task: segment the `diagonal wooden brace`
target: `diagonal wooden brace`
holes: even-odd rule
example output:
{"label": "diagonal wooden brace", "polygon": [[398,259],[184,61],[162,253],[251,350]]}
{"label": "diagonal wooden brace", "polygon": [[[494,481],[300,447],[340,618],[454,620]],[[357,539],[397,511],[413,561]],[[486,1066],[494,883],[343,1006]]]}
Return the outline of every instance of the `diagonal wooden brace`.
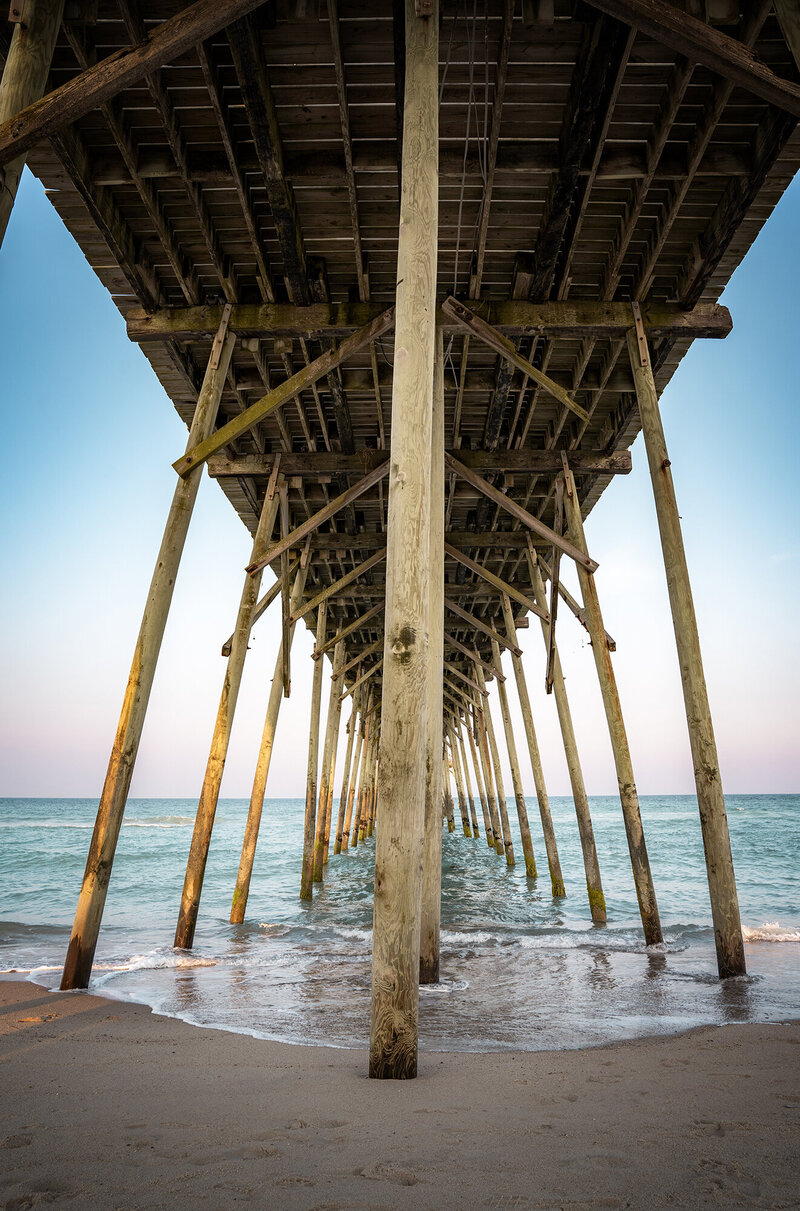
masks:
{"label": "diagonal wooden brace", "polygon": [[310,387],[354,354],[394,326],[394,308],[389,308],[371,323],[356,331],[338,345],[324,352],[320,356],[227,423],[176,461],[172,467],[184,478],[191,470],[295,397],[303,390]]}
{"label": "diagonal wooden brace", "polygon": [[442,312],[514,365],[546,391],[561,404],[584,421],[589,421],[589,415],[562,387],[520,354],[513,343],[469,308],[450,295],[442,305]]}
{"label": "diagonal wooden brace", "polygon": [[343,508],[362,495],[388,474],[389,464],[388,460],[372,471],[360,481],[335,498],[269,550],[261,559],[249,565],[245,570],[251,575],[281,555],[283,551],[297,544],[317,529]]}
{"label": "diagonal wooden brace", "polygon": [[550,528],[512,499],[501,492],[482,477],[446,452],[445,457],[446,464],[458,475],[469,483],[494,503],[504,509],[530,529],[535,532],[587,570],[593,573],[599,567],[598,563],[582,552],[573,544]]}

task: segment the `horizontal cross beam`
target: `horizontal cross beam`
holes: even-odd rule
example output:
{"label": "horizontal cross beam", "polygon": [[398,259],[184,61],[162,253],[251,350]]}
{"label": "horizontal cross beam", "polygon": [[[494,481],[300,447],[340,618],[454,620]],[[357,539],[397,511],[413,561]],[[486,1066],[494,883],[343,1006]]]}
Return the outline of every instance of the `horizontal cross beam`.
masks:
{"label": "horizontal cross beam", "polygon": [[[455,454],[463,465],[479,473],[504,472],[527,474],[557,474],[563,469],[560,450],[497,449],[492,451],[459,449]],[[387,451],[364,448],[351,455],[336,452],[280,453],[280,470],[286,477],[299,476],[315,479],[324,474],[364,474],[387,460]],[[208,460],[209,475],[213,478],[270,476],[277,454],[253,454],[233,456],[218,453]],[[570,468],[577,474],[629,474],[632,468],[631,453],[626,450],[607,455],[577,452],[569,454]]]}
{"label": "horizontal cross beam", "polygon": [[[624,339],[630,324],[630,304],[587,300],[534,303],[523,300],[471,301],[470,311],[507,336],[535,335],[573,339],[594,338]],[[322,303],[305,306],[271,303],[233,305],[229,328],[241,337],[342,337],[376,319],[383,312],[381,303]],[[173,340],[197,340],[211,336],[219,329],[221,306],[196,306],[180,308],[163,308],[151,314],[138,307],[127,312],[128,338],[138,343]],[[688,337],[725,338],[732,330],[731,315],[725,306],[704,304],[687,311],[676,304],[654,302],[641,304],[642,318],[649,339]],[[438,319],[446,331],[456,331],[460,325],[440,307]]]}

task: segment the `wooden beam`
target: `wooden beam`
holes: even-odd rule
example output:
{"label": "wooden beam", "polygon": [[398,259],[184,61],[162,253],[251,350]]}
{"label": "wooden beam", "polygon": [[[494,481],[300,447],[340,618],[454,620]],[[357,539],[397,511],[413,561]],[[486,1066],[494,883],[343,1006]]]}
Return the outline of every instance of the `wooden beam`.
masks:
{"label": "wooden beam", "polygon": [[646,35],[677,53],[705,66],[733,83],[779,108],[800,118],[800,86],[778,76],[767,67],[754,52],[738,41],[663,0],[588,0],[592,6],[635,27]]}
{"label": "wooden beam", "polygon": [[546,617],[546,613],[529,597],[510,585],[483,566],[477,563],[445,541],[444,547],[445,553],[487,582],[500,592],[508,594],[515,601],[526,609],[540,617]]}
{"label": "wooden beam", "polygon": [[0,126],[0,167],[32,148],[45,137],[67,126],[130,86],[136,84],[157,68],[177,58],[192,47],[259,6],[262,0],[227,0],[223,6],[216,0],[198,0],[190,7],[179,12],[152,31],[146,40],[134,46],[118,50],[27,107]]}
{"label": "wooden beam", "polygon": [[478,683],[465,674],[456,666],[445,661],[443,667],[449,674],[458,678],[474,689],[483,696],[488,697],[488,691],[481,689]]}
{"label": "wooden beam", "polygon": [[357,579],[367,573],[387,556],[385,547],[315,595],[312,599],[305,603],[292,614],[291,621],[296,622],[307,613],[318,606],[321,602],[328,600]]}
{"label": "wooden beam", "polygon": [[523,372],[526,376],[534,381],[560,403],[578,416],[582,421],[588,421],[589,415],[583,407],[576,403],[568,393],[558,384],[521,355],[512,342],[508,340],[495,328],[483,320],[469,308],[451,296],[442,305],[442,311],[455,322],[471,333]]}
{"label": "wooden beam", "polygon": [[502,636],[484,621],[478,618],[460,606],[450,597],[445,597],[445,607],[476,629],[480,631],[492,640],[497,641],[500,645],[509,649],[515,656],[520,657],[522,653],[521,649],[515,646],[512,641]]}
{"label": "wooden beam", "polygon": [[[571,300],[538,303],[512,298],[490,301],[470,301],[468,311],[507,336],[535,335],[573,339],[588,337],[623,339],[631,320],[627,303]],[[304,307],[286,303],[235,304],[231,314],[231,329],[243,337],[343,337],[377,319],[384,311],[381,302],[338,303],[316,302]],[[218,325],[222,306],[163,307],[151,313],[140,307],[128,310],[126,320],[128,338],[140,344],[170,339],[195,340],[212,335]],[[673,303],[650,302],[642,305],[643,322],[649,338],[672,336],[724,339],[733,328],[729,309],[717,304],[700,304],[689,310]],[[457,332],[462,325],[440,307],[436,318],[444,332]]]}
{"label": "wooden beam", "polygon": [[721,978],[745,974],[746,967],[737,891],[719,762],[703,666],[697,622],[670,463],[647,344],[634,303],[635,328],[629,330],[628,349],[637,385],[637,398],[653,488],[682,683],[692,756],[707,872],[719,973]]}
{"label": "wooden beam", "polygon": [[331,648],[341,639],[345,638],[354,632],[364,627],[384,609],[384,602],[379,602],[363,614],[341,629],[320,647],[315,649],[315,656],[321,656]]}
{"label": "wooden beam", "polygon": [[[339,677],[345,677],[347,673],[367,658],[383,648],[383,637],[382,637],[362,650],[340,669]],[[314,653],[316,659],[319,653]]]}
{"label": "wooden beam", "polygon": [[601,17],[588,26],[571,81],[559,138],[558,167],[551,180],[533,254],[533,273],[528,294],[535,300],[547,300],[550,292],[580,183],[580,169],[598,139],[595,133],[607,107],[607,100],[620,67],[627,55],[628,30],[616,21]]}
{"label": "wooden beam", "polygon": [[351,335],[334,348],[324,352],[317,358],[219,429],[205,441],[172,464],[179,475],[184,476],[194,467],[206,461],[213,454],[247,431],[300,392],[315,383],[330,371],[394,325],[394,308],[390,308],[374,321]]}
{"label": "wooden beam", "polygon": [[795,0],[774,0],[775,13],[785,38],[792,52],[796,65],[800,71],[800,10]]}
{"label": "wooden beam", "polygon": [[449,633],[445,631],[444,636],[445,643],[451,646],[472,662],[479,665],[492,677],[496,677],[504,680],[502,672],[497,669],[489,662],[484,661],[480,656],[477,650],[468,648]]}
{"label": "wooden beam", "polygon": [[[60,986],[65,991],[88,986],[115,853],[175,583],[200,481],[200,474],[194,474],[176,484],[139,631],[118,726],[103,787]],[[194,413],[187,446],[202,440],[212,427],[222,393],[235,339],[221,324]]]}
{"label": "wooden beam", "polygon": [[555,546],[589,572],[594,572],[599,565],[570,542],[552,530],[517,503],[497,489],[450,455],[445,455],[446,463],[453,471],[475,487],[494,503],[509,512],[525,525]]}
{"label": "wooden beam", "polygon": [[[281,453],[281,469],[286,477],[300,476],[317,480],[321,475],[362,474],[388,460],[387,451],[363,448],[350,455],[335,452]],[[494,471],[524,474],[557,474],[562,468],[561,453],[558,449],[548,450],[464,450],[449,450],[464,466],[481,473]],[[211,478],[254,476],[269,476],[276,454],[227,455],[218,453],[208,460],[208,471]],[[569,454],[570,466],[576,474],[629,474],[632,468],[631,451],[623,450],[607,455],[579,452]]]}
{"label": "wooden beam", "polygon": [[352,686],[346,689],[341,695],[339,700],[342,701],[348,696],[353,695],[357,689],[361,686],[377,672],[383,666],[383,657],[381,657],[374,665],[357,679]]}
{"label": "wooden beam", "polygon": [[[296,545],[327,521],[343,508],[362,495],[387,475],[389,468],[388,463],[380,465],[357,483],[338,496],[296,528],[285,538],[271,548],[261,560],[249,565],[246,570],[252,575],[262,567],[276,559],[283,551]],[[347,535],[340,535],[341,543],[346,546]]]}

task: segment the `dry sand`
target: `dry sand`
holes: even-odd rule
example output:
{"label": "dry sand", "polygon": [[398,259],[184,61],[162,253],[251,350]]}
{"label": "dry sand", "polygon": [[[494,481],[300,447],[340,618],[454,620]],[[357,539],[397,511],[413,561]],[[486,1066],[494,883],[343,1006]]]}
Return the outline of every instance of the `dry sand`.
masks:
{"label": "dry sand", "polygon": [[369,1082],[364,1052],[289,1046],[192,1026],[152,1014],[148,1008],[82,994],[53,994],[27,982],[0,983],[2,1077],[0,1125],[0,1206],[10,1211],[47,1205],[74,1208],[285,1208],[326,1211],[342,1208],[495,1208],[548,1209],[699,1207],[800,1207],[800,1023],[703,1028],[690,1034],[581,1051],[490,1054],[424,1054],[416,1082]]}

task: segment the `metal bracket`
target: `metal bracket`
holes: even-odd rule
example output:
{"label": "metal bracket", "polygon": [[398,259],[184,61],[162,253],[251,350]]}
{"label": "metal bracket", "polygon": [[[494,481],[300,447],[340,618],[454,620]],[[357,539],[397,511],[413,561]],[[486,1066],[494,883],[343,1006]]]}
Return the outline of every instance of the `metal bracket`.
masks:
{"label": "metal bracket", "polygon": [[647,368],[650,362],[649,351],[642,318],[640,306],[637,301],[633,301],[631,305],[639,350],[641,368]]}

